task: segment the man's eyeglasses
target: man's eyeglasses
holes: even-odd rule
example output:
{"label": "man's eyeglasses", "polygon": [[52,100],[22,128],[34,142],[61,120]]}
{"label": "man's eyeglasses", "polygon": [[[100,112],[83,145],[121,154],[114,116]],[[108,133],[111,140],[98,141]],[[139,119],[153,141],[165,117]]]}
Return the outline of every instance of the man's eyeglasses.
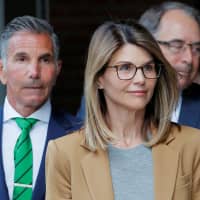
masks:
{"label": "man's eyeglasses", "polygon": [[198,42],[190,43],[186,43],[186,42],[182,40],[178,40],[164,41],[157,40],[157,41],[160,45],[164,45],[165,46],[173,53],[178,54],[184,52],[186,50],[187,46],[189,46],[191,50],[193,55],[195,55],[200,56],[200,41]]}
{"label": "man's eyeglasses", "polygon": [[110,68],[115,68],[117,73],[118,78],[121,80],[129,80],[133,78],[135,76],[138,69],[142,69],[141,70],[145,78],[150,79],[155,79],[159,78],[161,70],[161,66],[159,64],[155,64],[153,61],[149,61],[151,62],[145,63],[145,64],[141,66],[137,66],[132,63],[126,62],[128,63],[122,63],[118,65],[112,66],[107,66]]}

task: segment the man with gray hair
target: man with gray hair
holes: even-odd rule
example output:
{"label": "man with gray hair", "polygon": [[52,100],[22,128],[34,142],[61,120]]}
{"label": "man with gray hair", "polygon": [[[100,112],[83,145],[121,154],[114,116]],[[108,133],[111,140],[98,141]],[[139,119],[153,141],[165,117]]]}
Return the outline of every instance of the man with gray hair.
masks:
{"label": "man with gray hair", "polygon": [[0,109],[0,198],[4,200],[45,200],[45,157],[47,144],[49,140],[63,135],[70,131],[79,128],[80,124],[70,115],[56,111],[52,106],[50,99],[52,89],[60,72],[61,66],[59,59],[59,46],[58,39],[51,26],[47,21],[30,16],[22,16],[14,19],[7,25],[1,34],[0,39],[1,60],[0,61],[0,81],[7,86],[7,92],[3,108]]}
{"label": "man with gray hair", "polygon": [[164,55],[173,68],[176,70],[178,78],[178,86],[180,90],[180,96],[179,101],[177,107],[172,116],[172,121],[198,128],[200,128],[200,87],[198,84],[194,84],[193,82],[198,72],[200,61],[200,16],[199,11],[192,7],[183,3],[177,2],[164,2],[145,11],[141,17],[140,16],[139,22],[149,30],[153,35],[157,41]]}

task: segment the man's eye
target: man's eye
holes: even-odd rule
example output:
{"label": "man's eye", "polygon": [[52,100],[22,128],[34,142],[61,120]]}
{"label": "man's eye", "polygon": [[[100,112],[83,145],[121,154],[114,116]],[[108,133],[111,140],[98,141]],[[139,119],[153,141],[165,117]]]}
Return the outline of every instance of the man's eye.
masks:
{"label": "man's eye", "polygon": [[180,49],[185,45],[182,43],[178,42],[174,42],[170,44],[171,49],[172,48]]}
{"label": "man's eye", "polygon": [[191,47],[195,50],[193,51],[200,53],[200,45],[193,45],[193,47]]}
{"label": "man's eye", "polygon": [[15,59],[20,62],[23,62],[27,59],[24,57],[19,57]]}
{"label": "man's eye", "polygon": [[43,62],[48,63],[51,61],[47,58],[43,58]]}
{"label": "man's eye", "polygon": [[197,49],[196,47],[196,52],[199,52],[200,54],[200,47],[198,47]]}
{"label": "man's eye", "polygon": [[49,64],[54,62],[53,57],[49,56],[44,56],[46,57],[43,57],[39,60],[44,63]]}
{"label": "man's eye", "polygon": [[118,67],[119,72],[120,71],[130,71],[132,67],[130,67],[132,66],[128,64],[124,64]]}
{"label": "man's eye", "polygon": [[172,46],[169,48],[174,49],[182,49],[183,46],[179,46],[181,45],[177,46],[179,45],[175,46]]}

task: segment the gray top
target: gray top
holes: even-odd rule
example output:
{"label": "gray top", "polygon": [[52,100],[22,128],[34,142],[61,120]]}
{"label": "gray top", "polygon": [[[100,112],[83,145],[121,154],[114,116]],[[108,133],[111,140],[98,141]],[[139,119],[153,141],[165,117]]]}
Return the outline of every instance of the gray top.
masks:
{"label": "gray top", "polygon": [[110,163],[110,167],[115,200],[154,200],[153,173],[153,167],[152,154],[151,149],[144,146],[145,145],[140,145],[136,147],[128,149],[123,149],[117,148],[111,145],[110,144],[108,148],[108,152]]}

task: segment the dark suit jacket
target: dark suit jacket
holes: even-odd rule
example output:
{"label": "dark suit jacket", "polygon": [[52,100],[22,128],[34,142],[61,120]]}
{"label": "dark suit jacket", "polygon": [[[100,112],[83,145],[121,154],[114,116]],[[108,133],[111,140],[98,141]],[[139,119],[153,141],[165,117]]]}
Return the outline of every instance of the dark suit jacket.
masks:
{"label": "dark suit jacket", "polygon": [[[81,125],[76,118],[68,114],[52,112],[48,128],[47,137],[46,141],[43,155],[41,163],[34,190],[33,191],[33,200],[44,200],[45,198],[45,159],[47,144],[50,139],[54,139],[64,135],[70,132],[71,131],[78,129]],[[5,200],[9,200],[8,191],[7,186],[5,180],[5,175],[3,167],[2,150],[2,129],[3,117],[2,108],[0,108],[0,199]]]}
{"label": "dark suit jacket", "polygon": [[193,83],[190,87],[184,90],[182,96],[182,104],[179,119],[178,123],[200,129],[200,85]]}

